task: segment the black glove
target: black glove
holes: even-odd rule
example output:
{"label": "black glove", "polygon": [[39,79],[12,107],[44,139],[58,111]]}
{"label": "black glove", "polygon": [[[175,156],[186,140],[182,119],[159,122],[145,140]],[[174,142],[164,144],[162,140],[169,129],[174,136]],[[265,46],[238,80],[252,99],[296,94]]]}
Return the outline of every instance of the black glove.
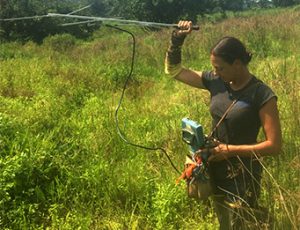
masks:
{"label": "black glove", "polygon": [[174,30],[172,33],[171,40],[170,49],[175,48],[181,48],[181,47],[183,44],[186,37],[186,35],[178,34],[178,30]]}

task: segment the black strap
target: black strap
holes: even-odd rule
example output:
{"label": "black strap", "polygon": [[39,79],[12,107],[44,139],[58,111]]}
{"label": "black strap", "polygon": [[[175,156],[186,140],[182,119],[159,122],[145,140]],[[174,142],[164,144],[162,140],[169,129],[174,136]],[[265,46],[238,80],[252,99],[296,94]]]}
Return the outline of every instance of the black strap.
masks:
{"label": "black strap", "polygon": [[238,100],[239,99],[235,99],[230,105],[224,113],[223,115],[215,126],[211,132],[208,136],[208,139],[210,139],[213,135],[216,130],[225,118],[229,112],[233,107]]}
{"label": "black strap", "polygon": [[245,89],[245,91],[235,99],[234,100],[229,106],[220,119],[211,132],[208,136],[208,140],[211,139],[214,133],[219,126],[222,122],[233,107],[240,98],[247,92],[251,89],[258,85],[262,81],[258,81],[254,83]]}

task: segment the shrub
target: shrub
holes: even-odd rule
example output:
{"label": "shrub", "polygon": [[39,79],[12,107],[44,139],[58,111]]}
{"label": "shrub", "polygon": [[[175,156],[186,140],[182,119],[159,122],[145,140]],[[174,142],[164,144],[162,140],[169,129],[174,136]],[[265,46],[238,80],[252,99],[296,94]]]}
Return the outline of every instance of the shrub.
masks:
{"label": "shrub", "polygon": [[60,52],[64,52],[74,47],[76,43],[76,38],[69,34],[57,34],[59,35],[55,35],[47,37],[44,41],[44,45],[49,48],[55,51]]}

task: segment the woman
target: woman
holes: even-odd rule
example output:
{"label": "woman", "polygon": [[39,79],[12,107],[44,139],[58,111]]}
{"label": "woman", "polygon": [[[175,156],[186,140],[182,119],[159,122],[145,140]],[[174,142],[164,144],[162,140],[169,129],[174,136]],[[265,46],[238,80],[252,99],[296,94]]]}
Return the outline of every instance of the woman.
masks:
{"label": "woman", "polygon": [[[209,165],[210,174],[213,185],[215,207],[221,229],[245,229],[254,223],[258,223],[259,219],[256,211],[258,207],[257,201],[260,193],[260,182],[262,167],[258,159],[263,156],[274,156],[280,152],[282,140],[278,109],[277,108],[277,97],[269,87],[249,72],[248,65],[251,59],[251,55],[240,41],[233,37],[224,37],[211,49],[210,60],[214,71],[196,72],[181,66],[181,48],[185,38],[192,30],[192,23],[188,21],[179,21],[177,30],[173,31],[170,45],[166,55],[165,64],[165,72],[177,80],[191,86],[210,91],[211,96],[210,109],[214,128],[228,108],[233,105],[224,119],[214,132],[214,137],[219,141],[216,146],[210,150]],[[262,126],[265,136],[265,141],[257,143],[258,132]]]}

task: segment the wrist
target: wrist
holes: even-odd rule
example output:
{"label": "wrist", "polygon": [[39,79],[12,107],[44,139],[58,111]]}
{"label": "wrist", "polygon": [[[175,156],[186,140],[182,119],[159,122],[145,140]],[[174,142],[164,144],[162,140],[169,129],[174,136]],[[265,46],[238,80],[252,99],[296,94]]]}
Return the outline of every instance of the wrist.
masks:
{"label": "wrist", "polygon": [[175,30],[172,32],[171,41],[171,47],[176,48],[174,47],[179,48],[180,48],[183,44],[186,37],[186,35],[184,34],[179,34],[177,30]]}

